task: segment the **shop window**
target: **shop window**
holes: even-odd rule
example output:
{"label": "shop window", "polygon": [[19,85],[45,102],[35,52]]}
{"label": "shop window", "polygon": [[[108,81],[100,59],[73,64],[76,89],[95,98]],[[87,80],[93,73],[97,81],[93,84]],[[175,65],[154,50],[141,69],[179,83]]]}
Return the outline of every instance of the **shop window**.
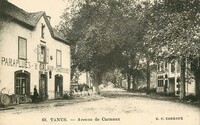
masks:
{"label": "shop window", "polygon": [[15,74],[15,94],[20,95],[29,95],[30,93],[30,74],[28,72],[24,71],[16,71]]}
{"label": "shop window", "polygon": [[49,57],[49,49],[44,45],[38,45],[38,62],[48,63],[49,59],[48,61]]}
{"label": "shop window", "polygon": [[23,59],[26,60],[27,58],[27,39],[20,37],[18,37],[18,57],[19,59]]}
{"label": "shop window", "polygon": [[26,85],[27,87],[26,83],[26,79],[22,77],[17,77],[16,80],[16,94],[21,95],[22,94],[26,94]]}
{"label": "shop window", "polygon": [[61,67],[62,61],[62,54],[60,50],[56,50],[56,65],[60,67]]}

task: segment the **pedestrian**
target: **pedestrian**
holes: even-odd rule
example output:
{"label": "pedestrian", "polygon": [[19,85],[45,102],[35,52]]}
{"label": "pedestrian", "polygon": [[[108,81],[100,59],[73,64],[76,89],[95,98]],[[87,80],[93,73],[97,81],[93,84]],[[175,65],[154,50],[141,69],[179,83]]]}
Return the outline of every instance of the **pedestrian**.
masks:
{"label": "pedestrian", "polygon": [[36,86],[34,88],[33,98],[33,102],[38,102],[39,94],[38,94]]}

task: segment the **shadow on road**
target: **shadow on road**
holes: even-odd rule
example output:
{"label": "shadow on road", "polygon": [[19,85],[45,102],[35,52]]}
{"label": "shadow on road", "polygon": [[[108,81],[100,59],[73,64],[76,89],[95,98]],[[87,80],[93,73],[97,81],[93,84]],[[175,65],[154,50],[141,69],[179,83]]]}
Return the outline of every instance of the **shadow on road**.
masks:
{"label": "shadow on road", "polygon": [[138,97],[136,96],[141,97],[143,97],[147,95],[144,93],[136,92],[134,93],[128,92],[125,90],[118,88],[111,88],[113,89],[109,88],[104,88],[103,90],[102,88],[101,95],[101,96],[111,98],[127,97]]}
{"label": "shadow on road", "polygon": [[120,88],[103,88],[101,91],[101,96],[108,98],[122,98],[131,97],[135,98],[137,97],[142,98],[153,99],[165,101],[169,101],[177,103],[187,104],[199,107],[200,109],[200,103],[198,102],[196,103],[189,101],[180,100],[178,96],[174,96],[162,95],[155,93],[147,94],[143,92],[126,92],[128,91]]}

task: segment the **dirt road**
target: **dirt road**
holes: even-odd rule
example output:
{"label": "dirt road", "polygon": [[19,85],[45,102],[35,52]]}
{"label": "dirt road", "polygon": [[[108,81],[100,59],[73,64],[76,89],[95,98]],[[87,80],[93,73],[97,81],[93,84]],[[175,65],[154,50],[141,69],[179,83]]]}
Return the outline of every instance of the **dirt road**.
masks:
{"label": "dirt road", "polygon": [[62,101],[56,102],[56,106],[54,101],[54,103],[47,103],[42,106],[35,107],[23,108],[16,110],[0,111],[0,124],[3,125],[199,125],[200,121],[200,108],[189,105],[178,103],[153,99],[144,98],[132,95],[132,93],[128,93],[120,89],[105,89],[102,93],[103,98],[96,100],[89,100],[84,102],[78,103],[67,104]]}

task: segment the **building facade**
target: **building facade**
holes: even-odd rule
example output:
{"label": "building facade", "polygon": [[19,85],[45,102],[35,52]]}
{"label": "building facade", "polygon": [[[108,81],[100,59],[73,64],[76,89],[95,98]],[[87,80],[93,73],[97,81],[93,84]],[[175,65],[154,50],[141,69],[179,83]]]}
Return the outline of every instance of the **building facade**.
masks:
{"label": "building facade", "polygon": [[0,89],[5,93],[12,95],[12,94],[19,95],[22,99],[28,97],[33,94],[34,86],[38,91],[39,95],[42,100],[58,98],[62,97],[64,93],[70,91],[70,46],[69,42],[65,40],[51,27],[49,17],[43,12],[29,13],[8,2],[3,2],[0,12],[0,58],[1,62],[0,67]]}
{"label": "building facade", "polygon": [[[180,94],[180,78],[181,68],[180,63],[176,60],[174,60],[170,62],[166,61],[164,61],[158,64],[157,69],[157,93],[162,93],[174,95],[179,96]],[[194,76],[191,70],[191,64],[190,62],[186,60],[186,81],[185,88],[186,96],[191,95],[195,95],[195,81]]]}

